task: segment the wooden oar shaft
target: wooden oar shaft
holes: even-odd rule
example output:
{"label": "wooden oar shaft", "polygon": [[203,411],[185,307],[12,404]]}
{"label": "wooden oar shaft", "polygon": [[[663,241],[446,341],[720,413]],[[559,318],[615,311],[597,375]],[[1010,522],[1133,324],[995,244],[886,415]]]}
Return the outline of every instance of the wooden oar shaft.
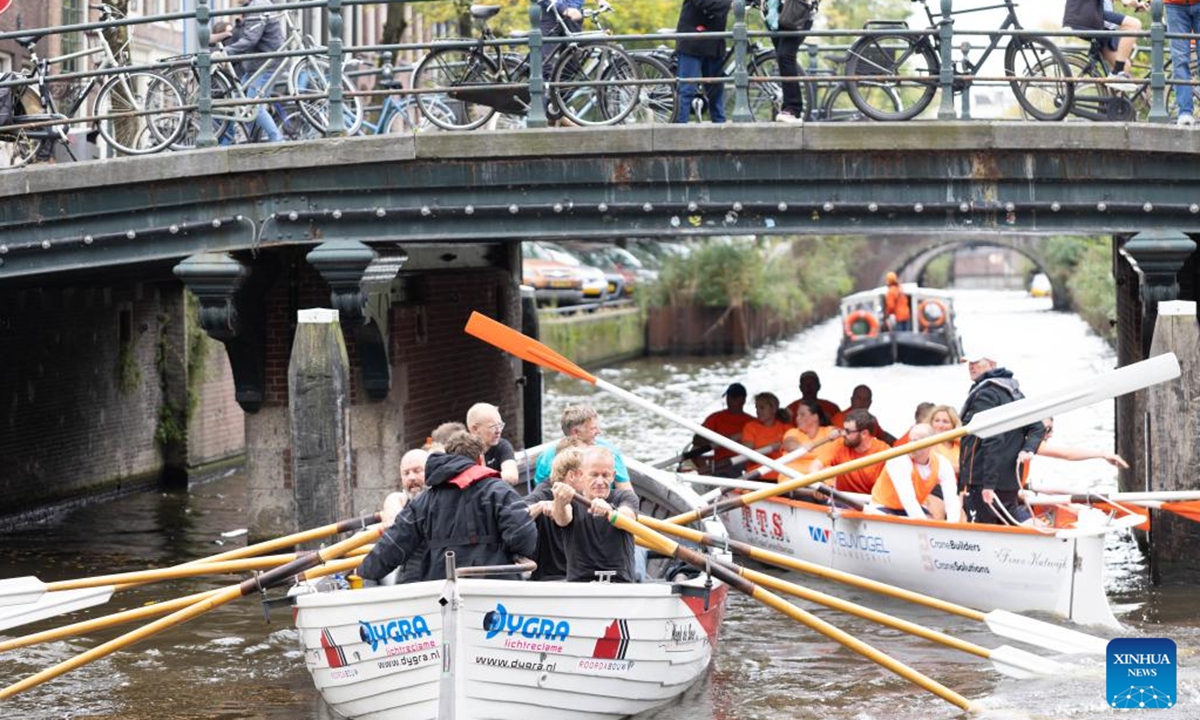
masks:
{"label": "wooden oar shaft", "polygon": [[[95,631],[142,619],[165,614],[193,604],[198,601],[221,592],[220,588],[119,612],[0,642],[0,653],[18,648],[86,634]],[[355,552],[352,557],[330,561],[318,567],[303,573],[305,579],[310,580],[327,575],[354,569],[361,563],[363,556]]]}
{"label": "wooden oar shaft", "polygon": [[653,544],[658,551],[699,568],[707,569],[712,575],[736,590],[778,611],[871,660],[963,710],[973,711],[979,709],[978,705],[956,692],[823,620],[756,585],[745,577],[722,564],[706,563],[705,557],[635,521],[614,512],[610,516],[610,521],[619,528]]}
{"label": "wooden oar shaft", "polygon": [[[778,458],[778,462],[786,464],[801,457],[833,440],[840,438],[842,435],[838,432],[831,432],[809,445],[799,447],[794,450],[788,452]],[[743,480],[752,481],[761,479],[764,473],[761,467],[741,477]]]}
{"label": "wooden oar shaft", "polygon": [[197,616],[244,596],[280,583],[293,575],[335,558],[378,537],[379,530],[369,530],[317,552],[307,554],[295,560],[254,578],[221,590],[192,604],[58,664],[0,690],[0,701],[60,676],[77,668],[151,636],[163,630],[185,622]]}
{"label": "wooden oar shaft", "polygon": [[719,513],[749,505],[760,500],[781,495],[796,489],[835,478],[839,475],[880,463],[905,454],[964,436],[968,432],[961,427],[878,452],[806,475],[801,475],[794,469],[786,466],[790,480],[782,481],[776,486],[754,491],[673,516],[667,522],[684,525],[698,520],[705,515]]}
{"label": "wooden oar shaft", "polygon": [[731,568],[755,584],[874,622],[928,640],[987,659],[991,657],[991,651],[985,647],[954,637],[942,632],[818,591],[763,573],[751,569],[730,564]]}
{"label": "wooden oar shaft", "polygon": [[288,554],[180,565],[157,569],[120,573],[47,583],[46,590],[51,592],[102,586],[123,584],[127,587],[158,581],[206,575],[233,574],[254,570],[275,567],[296,559],[298,554]]}
{"label": "wooden oar shaft", "polygon": [[360,531],[381,521],[379,512],[359,517],[341,520],[331,524],[291,534],[270,540],[191,561],[185,564],[203,563],[244,558],[289,547],[343,533]]}
{"label": "wooden oar shaft", "polygon": [[960,616],[981,622],[985,620],[985,614],[975,609],[952,603],[884,583],[823,566],[786,555],[762,549],[746,543],[725,538],[718,538],[706,533],[647,516],[641,515],[639,521],[658,531],[714,547],[726,548],[738,555],[751,558],[765,563],[814,575]]}

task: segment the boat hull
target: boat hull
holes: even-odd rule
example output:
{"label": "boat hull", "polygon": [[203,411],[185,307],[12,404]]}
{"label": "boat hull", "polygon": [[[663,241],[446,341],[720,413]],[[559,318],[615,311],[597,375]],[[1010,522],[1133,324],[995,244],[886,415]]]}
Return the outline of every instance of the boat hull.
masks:
{"label": "boat hull", "polygon": [[959,356],[956,341],[940,333],[910,332],[882,332],[872,337],[844,337],[838,352],[838,365],[868,367],[886,366],[897,362],[912,365],[933,365],[952,364],[958,361]]}
{"label": "boat hull", "polygon": [[1045,612],[1082,624],[1120,628],[1109,607],[1103,585],[1103,534],[1064,539],[1034,529],[968,524],[954,524],[860,513],[792,500],[775,498],[725,513],[723,519],[730,537],[756,546],[985,611]]}
{"label": "boat hull", "polygon": [[[712,657],[728,590],[720,584],[705,595],[700,581],[691,582],[696,595],[680,595],[681,585],[666,583],[618,584],[508,581],[460,579],[456,584],[461,603],[456,619],[444,619],[440,600],[447,584],[440,581],[298,596],[295,622],[301,636],[307,665],[320,692],[334,710],[345,717],[367,719],[435,720],[445,692],[453,693],[454,717],[472,720],[587,720],[630,716],[669,702],[700,678]],[[443,666],[454,671],[448,685],[443,676]]]}

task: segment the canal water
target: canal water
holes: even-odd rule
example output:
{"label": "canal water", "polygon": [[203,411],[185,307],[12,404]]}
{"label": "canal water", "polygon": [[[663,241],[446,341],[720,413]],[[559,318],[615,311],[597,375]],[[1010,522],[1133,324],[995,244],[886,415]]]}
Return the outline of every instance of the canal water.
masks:
{"label": "canal water", "polygon": [[[253,598],[246,598],[7,701],[0,701],[0,717],[156,720],[323,720],[334,717],[311,688],[287,610],[276,610],[268,625]],[[712,671],[677,703],[642,717],[658,720],[930,720],[965,716],[956,708],[857,655],[746,598],[732,597]],[[146,493],[73,513],[37,528],[0,535],[0,577],[31,575],[55,579],[179,562],[241,545],[245,538],[221,536],[244,526],[245,478],[236,474],[180,494]],[[731,381],[744,382],[751,392],[772,391],[786,404],[796,397],[799,372],[811,368],[821,374],[823,396],[845,406],[854,386],[864,382],[875,390],[873,410],[890,433],[904,433],[920,400],[959,406],[970,384],[964,366],[839,369],[833,362],[840,326],[831,320],[745,357],[634,361],[598,373],[606,380],[681,415],[698,419],[721,406],[720,394]],[[1072,668],[1069,676],[1022,682],[998,675],[982,660],[830,611],[801,605],[989,709],[981,718],[1067,720],[1119,717],[1122,712],[1106,707],[1104,659],[1061,658]],[[964,292],[957,297],[958,320],[966,349],[982,343],[1013,371],[1031,397],[1114,367],[1114,354],[1074,315],[1050,311],[1048,302],[1018,293]],[[1128,535],[1112,535],[1107,548],[1108,597],[1130,637],[1168,637],[1178,644],[1179,701],[1173,709],[1134,711],[1165,720],[1200,718],[1200,674],[1196,668],[1200,636],[1194,588],[1152,588],[1146,581],[1145,561]],[[548,378],[545,408],[548,430],[565,404],[587,400],[599,409],[605,435],[630,455],[649,460],[673,455],[687,444],[690,432],[572,379]],[[787,578],[996,649],[1006,642],[977,623],[790,573]],[[96,637],[49,643],[0,655],[0,685],[7,685],[115,636],[110,630]],[[1056,417],[1055,444],[1111,448],[1114,411],[1110,402]],[[1104,461],[1068,462],[1039,458],[1034,483],[1068,489],[1113,488],[1116,475]],[[220,586],[218,581],[194,580],[126,591],[107,606],[112,610]]]}

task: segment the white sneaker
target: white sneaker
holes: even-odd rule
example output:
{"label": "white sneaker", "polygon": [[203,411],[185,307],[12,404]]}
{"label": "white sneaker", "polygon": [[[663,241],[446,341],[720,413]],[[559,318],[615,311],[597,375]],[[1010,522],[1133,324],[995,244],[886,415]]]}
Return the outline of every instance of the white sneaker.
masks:
{"label": "white sneaker", "polygon": [[1109,73],[1107,87],[1113,91],[1125,93],[1136,93],[1141,86],[1139,83],[1133,82],[1131,77],[1125,70],[1118,73]]}
{"label": "white sneaker", "polygon": [[1178,116],[1176,123],[1178,127],[1185,127],[1190,128],[1194,126],[1195,122],[1193,115],[1185,113]]}
{"label": "white sneaker", "polygon": [[776,122],[791,124],[803,124],[803,119],[795,116],[790,112],[785,110],[778,113],[775,118]]}

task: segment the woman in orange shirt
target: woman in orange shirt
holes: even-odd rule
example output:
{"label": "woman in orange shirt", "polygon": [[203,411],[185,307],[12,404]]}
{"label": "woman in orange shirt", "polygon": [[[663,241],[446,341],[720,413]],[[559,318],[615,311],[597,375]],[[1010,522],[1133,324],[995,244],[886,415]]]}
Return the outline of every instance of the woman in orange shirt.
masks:
{"label": "woman in orange shirt", "polygon": [[[788,430],[783,439],[784,450],[790,452],[802,446],[812,447],[816,443],[832,433],[836,432],[833,427],[820,425],[819,407],[815,401],[802,399],[798,402],[794,428]],[[804,474],[808,474],[814,470],[814,461],[819,461],[815,468],[822,467],[831,445],[827,443],[820,448],[813,450],[798,458],[789,462],[789,466]]]}
{"label": "woman in orange shirt", "polygon": [[[753,449],[757,449],[763,454],[772,458],[778,458],[782,453],[781,446],[784,434],[790,428],[786,411],[780,412],[778,396],[766,391],[755,395],[756,419],[747,423],[742,430],[742,444]],[[747,463],[746,472],[751,472],[760,467],[757,463]],[[774,474],[764,474],[764,479],[773,478]],[[769,451],[760,449],[769,446],[775,446]]]}
{"label": "woman in orange shirt", "polygon": [[[934,406],[931,413],[929,422],[935,434],[939,434],[960,427],[962,423],[957,413],[952,407],[945,405]],[[941,443],[934,447],[934,451],[950,460],[956,473],[959,466],[960,448],[959,438]]]}

